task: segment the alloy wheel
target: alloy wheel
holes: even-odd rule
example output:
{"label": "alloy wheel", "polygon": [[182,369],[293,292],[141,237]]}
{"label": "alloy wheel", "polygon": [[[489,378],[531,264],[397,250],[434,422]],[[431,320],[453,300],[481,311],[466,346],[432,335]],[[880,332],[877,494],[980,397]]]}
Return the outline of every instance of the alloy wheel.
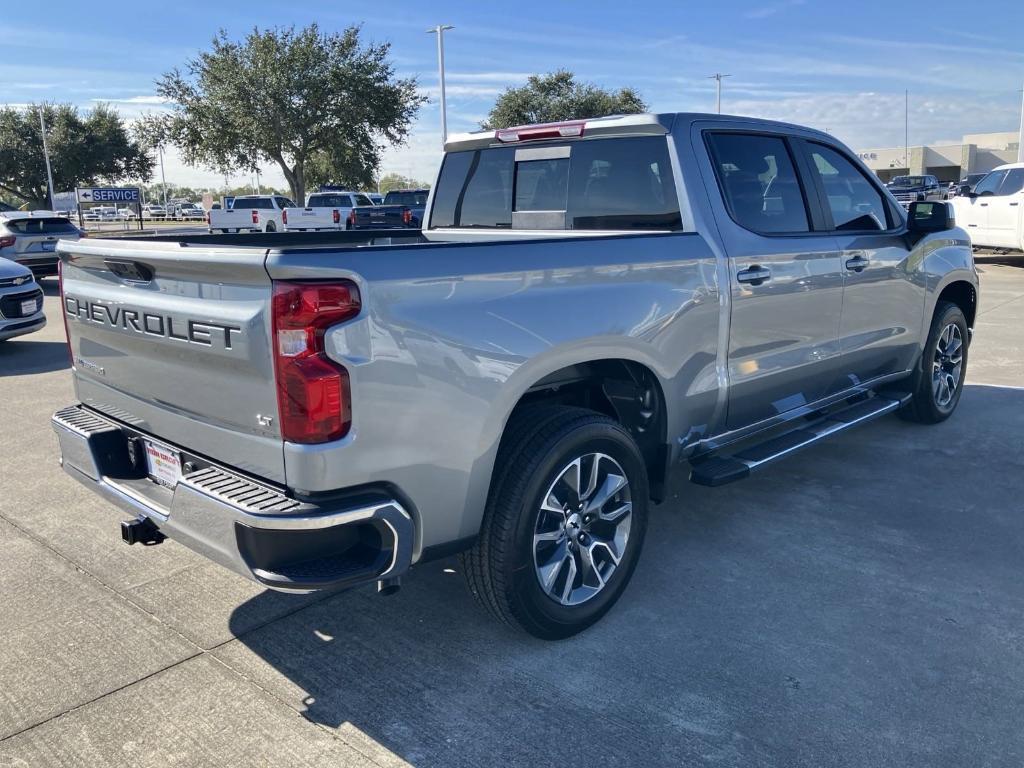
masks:
{"label": "alloy wheel", "polygon": [[629,538],[632,519],[631,492],[625,472],[616,460],[604,453],[589,453],[575,459],[562,468],[547,491],[538,511],[533,536],[533,553],[536,576],[544,592],[561,605],[574,606],[586,602],[602,591],[623,558]]}

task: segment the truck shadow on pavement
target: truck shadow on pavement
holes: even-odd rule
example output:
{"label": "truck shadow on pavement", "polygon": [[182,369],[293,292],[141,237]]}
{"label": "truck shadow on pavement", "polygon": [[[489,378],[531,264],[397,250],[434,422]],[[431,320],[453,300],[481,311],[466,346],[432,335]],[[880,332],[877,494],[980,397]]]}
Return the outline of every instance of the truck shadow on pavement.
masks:
{"label": "truck shadow on pavement", "polygon": [[384,599],[366,589],[338,594],[268,625],[246,632],[244,618],[271,594],[257,596],[236,610],[239,638],[216,652],[225,663],[315,723],[322,724],[378,764],[390,764],[392,753],[417,766],[548,765],[675,765],[709,761],[732,765],[970,765],[975,744],[985,744],[996,764],[1021,764],[1024,738],[1012,713],[1024,680],[1024,660],[1019,652],[1024,596],[1019,587],[1024,536],[1024,390],[968,384],[958,414],[942,425],[926,427],[887,417],[733,485],[712,489],[689,485],[680,472],[671,498],[652,511],[645,547],[632,583],[611,613],[592,629],[558,644],[538,641],[491,621],[473,604],[454,559],[414,568],[400,594]]}
{"label": "truck shadow on pavement", "polygon": [[63,342],[37,341],[30,336],[23,336],[0,343],[0,377],[52,372],[70,368],[70,363],[67,344]]}

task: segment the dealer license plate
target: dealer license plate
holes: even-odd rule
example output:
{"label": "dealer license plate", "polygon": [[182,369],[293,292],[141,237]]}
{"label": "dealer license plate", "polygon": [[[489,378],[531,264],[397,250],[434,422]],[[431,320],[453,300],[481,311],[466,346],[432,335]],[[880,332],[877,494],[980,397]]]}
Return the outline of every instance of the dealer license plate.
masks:
{"label": "dealer license plate", "polygon": [[35,299],[27,300],[21,302],[21,314],[24,316],[35,314],[37,310],[37,303]]}
{"label": "dealer license plate", "polygon": [[173,489],[181,477],[181,462],[179,453],[163,446],[144,440],[147,459],[149,477],[157,483]]}

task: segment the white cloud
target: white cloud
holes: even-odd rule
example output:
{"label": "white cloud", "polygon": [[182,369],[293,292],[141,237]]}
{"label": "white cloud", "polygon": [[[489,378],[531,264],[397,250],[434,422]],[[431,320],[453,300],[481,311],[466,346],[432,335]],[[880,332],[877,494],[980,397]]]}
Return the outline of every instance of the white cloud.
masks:
{"label": "white cloud", "polygon": [[166,99],[157,95],[136,95],[138,96],[125,97],[91,98],[90,101],[95,102],[101,102],[119,104],[150,105],[163,105],[169,103]]}
{"label": "white cloud", "polygon": [[751,19],[763,19],[777,14],[789,8],[805,4],[803,0],[789,0],[786,2],[782,2],[753,9],[743,14],[744,18]]}

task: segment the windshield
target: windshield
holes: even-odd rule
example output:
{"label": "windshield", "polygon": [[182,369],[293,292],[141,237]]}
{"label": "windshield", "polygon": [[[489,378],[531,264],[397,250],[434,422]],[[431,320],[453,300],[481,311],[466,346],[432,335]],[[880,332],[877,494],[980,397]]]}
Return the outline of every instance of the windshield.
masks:
{"label": "windshield", "polygon": [[897,176],[890,181],[890,186],[922,186],[926,184],[926,177],[922,176]]}

